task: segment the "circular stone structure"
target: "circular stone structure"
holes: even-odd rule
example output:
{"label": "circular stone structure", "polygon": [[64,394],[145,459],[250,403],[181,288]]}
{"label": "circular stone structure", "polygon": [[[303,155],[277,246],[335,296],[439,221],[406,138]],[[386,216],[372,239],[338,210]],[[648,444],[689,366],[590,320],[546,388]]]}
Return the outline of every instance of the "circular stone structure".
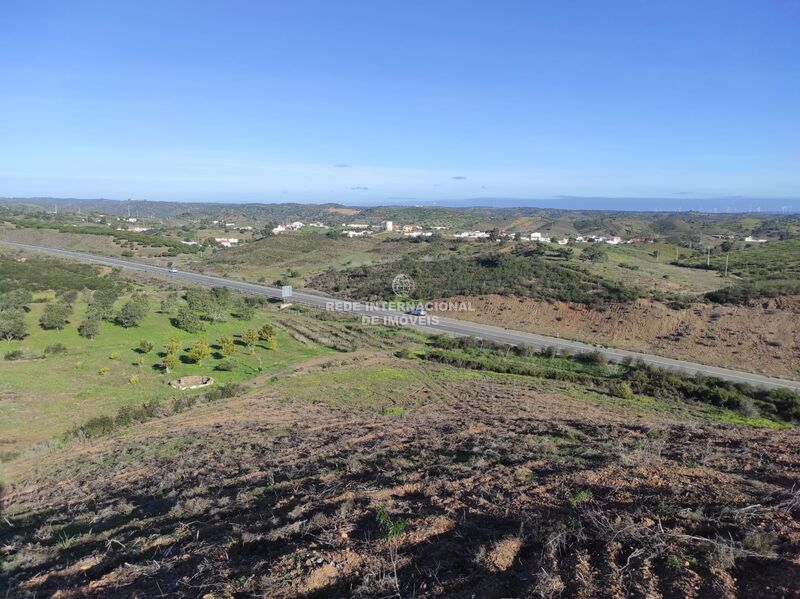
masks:
{"label": "circular stone structure", "polygon": [[177,389],[184,390],[195,389],[209,386],[214,383],[214,379],[210,376],[194,375],[186,376],[170,381],[169,385]]}

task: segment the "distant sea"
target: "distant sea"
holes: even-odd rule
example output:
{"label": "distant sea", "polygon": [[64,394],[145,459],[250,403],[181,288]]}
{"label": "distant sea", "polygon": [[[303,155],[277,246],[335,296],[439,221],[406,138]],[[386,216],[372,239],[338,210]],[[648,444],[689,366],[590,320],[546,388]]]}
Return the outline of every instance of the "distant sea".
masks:
{"label": "distant sea", "polygon": [[[722,198],[656,198],[559,196],[554,198],[495,198],[489,197],[443,200],[432,200],[405,198],[388,198],[367,203],[371,205],[411,205],[453,207],[532,207],[586,210],[654,211],[682,212],[687,211],[727,213],[772,213],[795,214],[800,213],[800,199],[775,198],[765,199],[740,197]],[[360,205],[366,204],[361,200]]]}

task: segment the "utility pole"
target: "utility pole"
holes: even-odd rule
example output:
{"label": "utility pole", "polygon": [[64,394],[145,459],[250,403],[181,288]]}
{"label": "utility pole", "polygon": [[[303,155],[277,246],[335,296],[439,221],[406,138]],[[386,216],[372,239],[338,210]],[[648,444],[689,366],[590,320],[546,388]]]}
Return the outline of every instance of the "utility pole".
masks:
{"label": "utility pole", "polygon": [[725,272],[725,273],[724,277],[727,278],[728,276],[728,262],[729,256],[726,252]]}
{"label": "utility pole", "polygon": [[707,249],[707,267],[710,267],[710,245]]}

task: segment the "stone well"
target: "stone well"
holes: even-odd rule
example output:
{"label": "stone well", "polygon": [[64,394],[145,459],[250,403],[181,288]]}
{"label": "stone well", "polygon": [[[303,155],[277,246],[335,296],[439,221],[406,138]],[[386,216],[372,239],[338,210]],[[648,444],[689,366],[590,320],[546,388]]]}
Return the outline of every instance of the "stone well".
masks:
{"label": "stone well", "polygon": [[189,375],[191,376],[186,376],[170,381],[169,385],[177,389],[184,390],[195,389],[209,386],[214,383],[214,379],[210,376],[198,375]]}

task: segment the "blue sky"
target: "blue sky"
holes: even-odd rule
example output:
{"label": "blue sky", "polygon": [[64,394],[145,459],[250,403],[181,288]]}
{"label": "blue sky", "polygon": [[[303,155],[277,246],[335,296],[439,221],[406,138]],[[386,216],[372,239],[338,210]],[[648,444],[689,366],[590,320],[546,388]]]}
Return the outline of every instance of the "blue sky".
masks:
{"label": "blue sky", "polygon": [[[757,1],[643,0],[457,2],[323,1],[54,1],[2,0],[0,10],[0,195],[239,201],[336,201],[356,204],[399,201],[444,201],[471,198],[546,199],[564,196],[661,198],[686,208],[698,207],[704,197],[751,207],[754,199],[776,198],[777,205],[800,196],[800,3],[794,0]],[[610,200],[597,200],[597,207],[613,206]]]}

